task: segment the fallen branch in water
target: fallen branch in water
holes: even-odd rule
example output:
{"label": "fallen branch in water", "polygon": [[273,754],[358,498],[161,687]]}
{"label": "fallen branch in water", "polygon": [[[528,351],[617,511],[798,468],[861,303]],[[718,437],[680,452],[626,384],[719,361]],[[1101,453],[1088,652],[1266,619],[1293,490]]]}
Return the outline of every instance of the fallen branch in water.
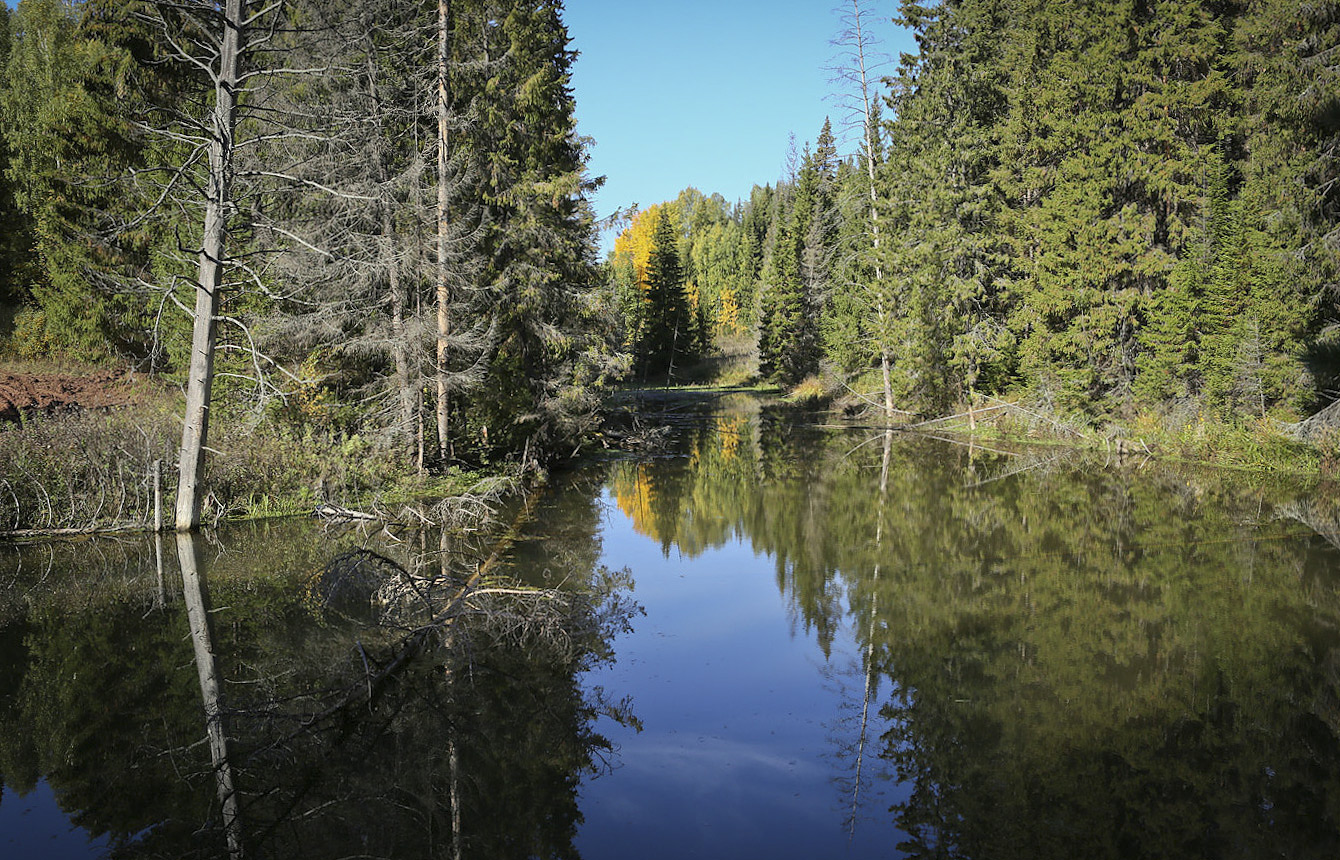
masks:
{"label": "fallen branch in water", "polygon": [[914,430],[921,427],[970,417],[979,418],[989,412],[1008,408],[1013,404],[1004,404],[1000,405],[984,407],[966,412],[930,419],[903,426],[897,429],[908,430]]}
{"label": "fallen branch in water", "polygon": [[374,521],[383,519],[381,515],[359,511],[344,507],[323,502],[314,509],[313,516],[324,520],[340,522],[355,521]]}
{"label": "fallen branch in water", "polygon": [[1058,429],[1072,434],[1081,438],[1088,438],[1088,434],[1053,418],[1024,408],[1015,403],[1004,401],[988,395],[982,395],[985,399],[993,401],[1005,408],[1014,410],[1049,424]]}

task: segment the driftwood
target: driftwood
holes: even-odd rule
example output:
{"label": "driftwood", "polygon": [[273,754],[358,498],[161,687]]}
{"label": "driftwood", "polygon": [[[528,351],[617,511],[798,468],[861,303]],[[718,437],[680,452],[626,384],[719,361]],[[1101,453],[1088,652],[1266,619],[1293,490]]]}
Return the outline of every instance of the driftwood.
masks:
{"label": "driftwood", "polygon": [[83,528],[27,529],[0,531],[0,540],[23,540],[68,537],[79,537],[133,533],[148,533],[151,527],[138,523],[97,526]]}
{"label": "driftwood", "polygon": [[314,509],[313,516],[325,520],[335,522],[364,521],[381,521],[384,517],[374,514],[355,510],[323,502]]}

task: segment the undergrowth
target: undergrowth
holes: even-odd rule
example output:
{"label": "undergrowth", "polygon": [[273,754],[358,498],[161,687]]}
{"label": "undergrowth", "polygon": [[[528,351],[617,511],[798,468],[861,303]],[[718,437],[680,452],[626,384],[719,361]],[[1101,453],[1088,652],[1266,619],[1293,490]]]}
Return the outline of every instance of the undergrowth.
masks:
{"label": "undergrowth", "polygon": [[[0,532],[152,528],[154,521],[154,461],[160,461],[163,521],[170,527],[173,517],[180,424],[170,408],[152,407],[26,416],[19,422],[0,425]],[[211,432],[202,513],[205,522],[309,513],[322,500],[348,504],[384,495],[402,502],[451,489],[466,482],[459,473],[426,480],[410,475],[392,452],[356,434],[316,430],[270,422],[249,429],[234,421],[217,420]]]}

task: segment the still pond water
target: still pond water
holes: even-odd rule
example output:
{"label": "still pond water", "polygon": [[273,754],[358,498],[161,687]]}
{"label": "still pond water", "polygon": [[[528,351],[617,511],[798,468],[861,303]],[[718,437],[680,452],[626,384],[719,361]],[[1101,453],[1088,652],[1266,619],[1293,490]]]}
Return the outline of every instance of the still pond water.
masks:
{"label": "still pond water", "polygon": [[1012,451],[880,431],[826,429],[795,422],[748,398],[660,405],[669,444],[655,456],[613,459],[561,479],[522,508],[498,512],[512,531],[445,538],[429,529],[388,534],[276,521],[190,540],[85,541],[0,550],[0,856],[54,858],[690,858],[1319,858],[1340,856],[1340,513],[1329,492],[1036,449]]}

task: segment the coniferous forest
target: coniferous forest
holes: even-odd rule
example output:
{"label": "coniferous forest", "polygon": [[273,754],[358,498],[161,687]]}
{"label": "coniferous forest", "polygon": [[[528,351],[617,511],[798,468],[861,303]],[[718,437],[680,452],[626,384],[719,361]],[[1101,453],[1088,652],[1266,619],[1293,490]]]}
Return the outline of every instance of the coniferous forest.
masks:
{"label": "coniferous forest", "polygon": [[3,237],[0,286],[11,315],[8,349],[19,356],[128,361],[178,381],[186,392],[177,524],[198,523],[210,411],[283,412],[356,431],[423,467],[527,450],[540,457],[584,431],[594,413],[596,384],[619,363],[607,346],[593,287],[597,280],[585,145],[576,132],[568,73],[573,59],[559,4],[532,0],[210,2],[25,0],[3,18]]}
{"label": "coniferous forest", "polygon": [[756,339],[761,375],[788,386],[820,372],[850,384],[890,413],[944,414],[980,395],[1023,394],[1052,411],[1095,423],[1143,410],[1167,415],[1298,418],[1334,398],[1337,246],[1340,237],[1340,164],[1334,151],[1340,126],[1340,5],[1333,3],[977,0],[900,4],[897,22],[914,32],[918,49],[893,63],[882,78],[869,71],[874,53],[868,34],[879,4],[846,3],[841,76],[857,127],[850,157],[837,152],[830,122],[792,158],[786,176],[734,204],[689,188],[677,200],[637,213],[614,249],[612,279],[632,343],[649,354],[661,332],[631,286],[648,283],[645,260],[660,247],[655,226],[665,216],[676,222],[687,295],[707,339],[745,333]]}

